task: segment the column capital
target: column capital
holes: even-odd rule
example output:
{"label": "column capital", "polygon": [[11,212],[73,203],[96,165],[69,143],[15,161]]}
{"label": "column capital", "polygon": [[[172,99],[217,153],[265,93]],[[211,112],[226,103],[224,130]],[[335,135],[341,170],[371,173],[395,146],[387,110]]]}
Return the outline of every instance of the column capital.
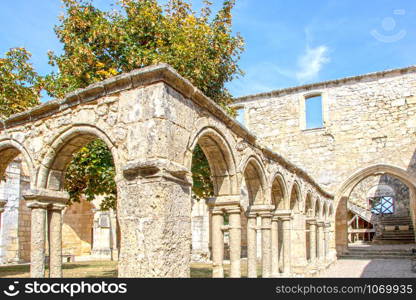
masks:
{"label": "column capital", "polygon": [[325,227],[325,221],[323,220],[317,220],[316,223],[317,226],[320,227]]}
{"label": "column capital", "polygon": [[53,203],[50,205],[50,209],[56,211],[60,211],[64,210],[67,206],[66,204],[60,203]]}
{"label": "column capital", "polygon": [[267,214],[272,214],[272,213],[274,210],[274,206],[272,205],[253,205],[248,208],[248,212],[249,214],[253,213],[258,215]]}
{"label": "column capital", "polygon": [[27,205],[28,208],[33,209],[39,208],[47,210],[50,205],[50,203],[47,203],[39,201],[33,200],[29,200],[26,205]]}
{"label": "column capital", "polygon": [[224,195],[226,196],[222,196],[212,197],[207,199],[207,205],[211,207],[218,206],[229,206],[240,205],[240,195]]}
{"label": "column capital", "polygon": [[37,189],[32,189],[24,193],[23,196],[24,199],[29,202],[31,201],[40,202],[51,204],[58,203],[62,204],[66,204],[68,201],[70,197],[69,198],[69,193],[65,191],[56,191],[47,189],[39,188]]}
{"label": "column capital", "polygon": [[306,220],[307,224],[312,225],[317,225],[317,220],[314,218],[309,218],[307,219]]}
{"label": "column capital", "polygon": [[292,219],[292,211],[290,210],[278,210],[274,212],[274,218],[277,218],[284,221],[288,221]]}
{"label": "column capital", "polygon": [[329,222],[324,222],[324,227],[326,228],[330,228],[331,227],[331,223]]}
{"label": "column capital", "polygon": [[225,209],[226,213],[231,214],[241,214],[242,208],[238,205],[239,206],[226,207]]}

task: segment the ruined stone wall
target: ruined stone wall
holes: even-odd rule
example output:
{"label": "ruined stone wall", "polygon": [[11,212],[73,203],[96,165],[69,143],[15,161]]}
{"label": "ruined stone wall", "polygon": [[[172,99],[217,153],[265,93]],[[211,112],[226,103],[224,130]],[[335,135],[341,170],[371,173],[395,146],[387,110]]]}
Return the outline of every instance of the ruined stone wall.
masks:
{"label": "ruined stone wall", "polygon": [[62,251],[64,255],[87,256],[91,254],[92,236],[94,214],[93,210],[94,206],[89,202],[84,200],[79,203],[74,203],[65,210],[63,216],[62,241]]}
{"label": "ruined stone wall", "polygon": [[355,203],[364,208],[369,208],[369,204],[368,200],[373,197],[390,196],[394,197],[394,216],[409,216],[410,212],[410,201],[409,188],[405,184],[395,177],[387,175],[374,175],[362,180],[354,189],[351,194],[350,201]]}
{"label": "ruined stone wall", "polygon": [[[162,64],[134,71],[114,77],[67,95],[64,99],[54,100],[0,122],[0,176],[8,163],[17,153],[21,153],[30,166],[32,194],[27,195],[27,199],[40,199],[44,207],[34,209],[39,215],[32,214],[33,220],[42,221],[41,211],[49,209],[56,193],[63,190],[66,167],[70,161],[73,153],[92,140],[100,138],[107,144],[113,155],[116,172],[117,194],[117,217],[121,232],[118,274],[123,277],[189,277],[189,269],[191,242],[191,194],[192,178],[191,169],[193,150],[198,143],[208,158],[213,174],[214,191],[215,197],[210,205],[215,206],[216,214],[216,228],[221,230],[220,215],[229,212],[234,216],[247,208],[240,206],[241,184],[245,179],[250,193],[249,207],[253,217],[262,215],[263,226],[268,227],[270,216],[276,208],[273,204],[271,186],[277,176],[282,178],[282,188],[285,192],[284,205],[284,215],[290,214],[288,196],[295,187],[299,190],[298,206],[300,215],[304,210],[304,203],[307,192],[314,199],[330,205],[333,201],[333,196],[317,184],[310,175],[280,155],[262,146],[256,137],[230,117],[218,106],[167,65]],[[35,223],[38,233],[43,231],[42,225]],[[41,271],[43,260],[37,258],[37,264]],[[237,234],[238,223],[236,227],[227,229]],[[62,197],[54,200],[62,201],[64,193],[60,193]],[[40,246],[35,240],[32,245]],[[38,251],[39,257],[43,255],[42,251]]]}
{"label": "ruined stone wall", "polygon": [[27,175],[27,168],[22,167],[22,162],[20,158],[16,158],[8,167],[5,176],[5,180],[0,182],[0,198],[7,201],[3,215],[2,213],[0,232],[0,262],[5,264],[13,263],[28,262],[30,255],[30,210],[25,205],[24,201],[21,196],[23,192],[29,188],[29,183]]}
{"label": "ruined stone wall", "polygon": [[[245,124],[264,144],[302,167],[320,183],[334,193],[345,180],[354,172],[370,165],[384,163],[395,165],[416,174],[416,73],[414,68],[383,72],[328,82],[321,83],[240,98],[235,102],[236,107],[245,107]],[[304,108],[305,96],[322,94],[324,128],[305,130],[305,119]]]}

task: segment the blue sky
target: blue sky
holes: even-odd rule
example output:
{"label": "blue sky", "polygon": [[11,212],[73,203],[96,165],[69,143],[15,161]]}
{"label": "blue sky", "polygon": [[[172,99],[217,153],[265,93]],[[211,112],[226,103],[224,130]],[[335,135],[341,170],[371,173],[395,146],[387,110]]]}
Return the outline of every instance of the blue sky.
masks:
{"label": "blue sky", "polygon": [[[400,67],[416,64],[416,1],[398,0],[359,1],[355,0],[324,0],[318,1],[302,0],[294,1],[272,0],[238,0],[234,13],[234,30],[241,33],[246,42],[246,49],[239,63],[246,74],[243,78],[237,79],[227,85],[234,96],[241,96],[296,85]],[[33,54],[32,61],[39,73],[46,74],[51,70],[46,54],[48,50],[60,51],[61,47],[53,31],[53,25],[57,23],[57,16],[62,13],[60,0],[14,0],[3,2],[0,11],[0,57],[11,47],[25,47]],[[96,5],[102,8],[109,8],[113,0],[95,0]],[[223,1],[213,0],[215,7]],[[200,5],[201,0],[194,2],[196,8]]]}

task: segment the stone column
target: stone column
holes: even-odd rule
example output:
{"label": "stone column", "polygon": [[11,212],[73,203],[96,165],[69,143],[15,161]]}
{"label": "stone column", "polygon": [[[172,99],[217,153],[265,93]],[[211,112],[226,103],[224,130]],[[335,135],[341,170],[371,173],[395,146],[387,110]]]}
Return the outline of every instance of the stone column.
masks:
{"label": "stone column", "polygon": [[50,209],[49,230],[49,248],[50,262],[49,266],[50,272],[50,278],[62,278],[62,210],[67,206],[63,204],[52,204]]}
{"label": "stone column", "polygon": [[230,259],[231,267],[230,278],[241,278],[241,211],[239,206],[237,208],[226,210],[229,215],[229,223],[230,227],[229,228],[230,250]]}
{"label": "stone column", "polygon": [[248,278],[257,278],[257,243],[256,239],[257,235],[256,232],[257,231],[256,216],[255,214],[249,214],[247,217],[247,270],[248,268],[247,274]]}
{"label": "stone column", "polygon": [[27,205],[31,210],[31,261],[30,272],[32,278],[41,278],[45,277],[45,247],[46,227],[47,209],[52,207],[51,222],[50,250],[51,262],[53,270],[51,268],[50,276],[58,277],[61,276],[61,262],[57,262],[61,257],[61,233],[62,219],[55,210],[63,209],[69,198],[69,194],[67,192],[44,189],[28,190],[23,196],[27,203]]}
{"label": "stone column", "polygon": [[316,248],[316,221],[315,219],[311,219],[307,221],[307,222],[309,226],[309,233],[310,247],[309,252],[310,250],[310,257],[311,263],[314,263],[316,260],[317,249]]}
{"label": "stone column", "polygon": [[213,278],[223,278],[224,276],[223,266],[224,246],[224,235],[222,229],[224,221],[223,213],[221,210],[217,210],[213,209],[212,212],[212,249],[213,271]]}
{"label": "stone column", "polygon": [[272,214],[269,212],[264,212],[266,213],[261,213],[262,223],[262,228],[261,226],[262,232],[262,276],[263,278],[267,278],[271,277],[271,226],[271,222]]}
{"label": "stone column", "polygon": [[279,275],[279,247],[278,240],[279,242],[278,231],[279,226],[278,228],[279,221],[278,217],[274,216],[272,220],[271,229],[271,276],[274,277],[278,277]]}
{"label": "stone column", "polygon": [[286,216],[281,218],[283,231],[283,274],[286,276],[290,275],[291,269],[290,271],[291,265],[291,251],[290,247],[291,243],[291,218],[290,216]]}
{"label": "stone column", "polygon": [[324,224],[322,221],[318,221],[317,226],[317,256],[318,262],[322,263],[324,260],[324,234],[323,232]]}
{"label": "stone column", "polygon": [[326,262],[329,258],[329,237],[330,223],[328,222],[324,224],[324,259]]}
{"label": "stone column", "polygon": [[45,278],[45,250],[46,222],[47,208],[50,204],[36,201],[30,201],[27,205],[31,210],[31,255],[30,274],[31,278]]}

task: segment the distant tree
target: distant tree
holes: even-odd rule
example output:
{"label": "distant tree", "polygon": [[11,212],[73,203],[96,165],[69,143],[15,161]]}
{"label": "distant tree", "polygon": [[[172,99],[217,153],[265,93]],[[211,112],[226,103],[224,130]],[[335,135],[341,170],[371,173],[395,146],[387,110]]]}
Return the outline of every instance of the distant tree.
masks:
{"label": "distant tree", "polygon": [[[232,97],[225,87],[225,83],[243,73],[237,64],[244,45],[242,38],[232,33],[232,18],[231,11],[235,4],[235,0],[226,0],[219,11],[213,16],[210,1],[204,1],[204,6],[198,14],[192,10],[191,4],[183,0],[171,0],[165,5],[161,5],[155,0],[119,0],[117,8],[109,12],[100,10],[87,0],[63,0],[65,13],[60,19],[60,24],[54,28],[58,38],[63,44],[63,52],[59,55],[49,51],[50,65],[58,67],[58,71],[45,77],[45,88],[51,96],[62,97],[67,93],[124,72],[161,62],[169,63],[183,76],[187,78],[207,95],[233,115],[233,111],[228,106]],[[76,154],[68,169],[66,177],[66,188],[70,193],[72,201],[79,201],[81,193],[85,193],[89,201],[97,194],[106,194],[108,199],[103,204],[104,208],[114,207],[116,194],[114,179],[115,172],[112,160],[108,159],[111,154],[104,144],[96,142],[89,144]],[[194,197],[201,198],[212,195],[213,191],[208,163],[201,149],[197,147],[194,152],[193,163]],[[97,175],[100,180],[91,179]],[[101,179],[107,183],[102,185]]]}
{"label": "distant tree", "polygon": [[31,55],[25,48],[13,48],[6,53],[4,58],[0,58],[0,118],[6,118],[15,113],[23,111],[39,103],[41,87],[41,83],[40,76],[35,72],[33,67],[29,62]]}

